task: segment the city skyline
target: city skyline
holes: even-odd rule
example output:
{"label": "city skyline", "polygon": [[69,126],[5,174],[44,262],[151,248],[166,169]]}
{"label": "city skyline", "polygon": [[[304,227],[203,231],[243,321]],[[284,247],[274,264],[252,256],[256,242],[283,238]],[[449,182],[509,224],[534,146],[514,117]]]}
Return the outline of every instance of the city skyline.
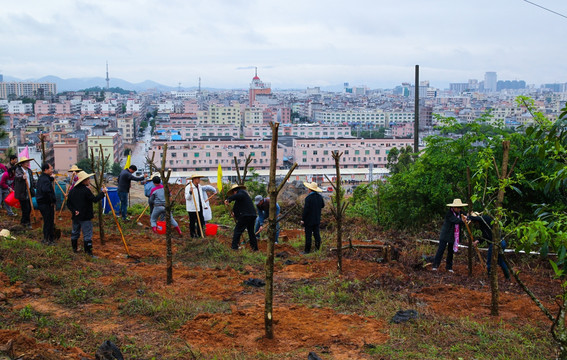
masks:
{"label": "city skyline", "polygon": [[[404,1],[393,5],[367,1],[343,2],[336,1],[288,2],[284,3],[216,0],[205,3],[175,1],[166,3],[91,1],[78,3],[67,0],[48,2],[32,1],[5,4],[0,18],[5,26],[1,27],[3,52],[0,56],[0,74],[25,79],[52,75],[64,78],[104,77],[108,60],[111,86],[113,77],[136,83],[151,80],[170,86],[195,87],[201,77],[203,87],[234,89],[247,88],[257,66],[260,79],[271,82],[274,89],[336,86],[345,82],[376,88],[392,88],[403,82],[414,82],[414,65],[420,65],[420,79],[429,80],[432,86],[443,89],[453,82],[465,82],[471,79],[483,80],[486,72],[496,72],[499,80],[524,80],[528,84],[567,83],[563,60],[562,36],[567,27],[567,20],[525,1],[509,0],[499,2],[479,1],[472,3]],[[542,0],[538,4],[563,14],[567,13],[567,4],[556,0]]]}

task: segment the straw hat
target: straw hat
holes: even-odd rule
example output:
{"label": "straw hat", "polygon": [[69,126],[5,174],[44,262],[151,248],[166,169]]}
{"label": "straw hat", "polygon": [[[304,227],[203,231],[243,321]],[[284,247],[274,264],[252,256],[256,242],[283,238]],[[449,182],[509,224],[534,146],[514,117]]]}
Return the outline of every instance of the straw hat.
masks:
{"label": "straw hat", "polygon": [[2,229],[0,232],[0,237],[2,237],[8,239],[14,239],[16,238],[12,238],[11,235],[10,231],[7,229]]}
{"label": "straw hat", "polygon": [[203,178],[206,176],[196,174],[192,174],[189,178],[190,179],[199,178]]}
{"label": "straw hat", "polygon": [[82,170],[83,169],[78,168],[76,164],[75,164],[67,171],[70,172],[78,172]]}
{"label": "straw hat", "polygon": [[18,165],[25,162],[31,161],[32,160],[25,156],[22,156],[18,162],[16,164]]}
{"label": "straw hat", "polygon": [[245,185],[235,184],[236,185],[232,185],[232,186],[228,191],[228,192],[239,189],[239,188],[246,189],[246,186]]}
{"label": "straw hat", "polygon": [[315,182],[307,183],[309,182],[303,182],[304,186],[311,190],[318,192],[320,192],[324,191],[320,188],[319,188],[317,183]]}
{"label": "straw hat", "polygon": [[469,205],[466,203],[462,203],[461,199],[457,198],[452,201],[454,202],[446,205],[449,207],[461,208],[467,206]]}
{"label": "straw hat", "polygon": [[89,174],[83,171],[80,171],[77,175],[78,178],[75,184],[75,186],[79,184],[84,180],[88,178],[89,178],[95,174],[93,173]]}

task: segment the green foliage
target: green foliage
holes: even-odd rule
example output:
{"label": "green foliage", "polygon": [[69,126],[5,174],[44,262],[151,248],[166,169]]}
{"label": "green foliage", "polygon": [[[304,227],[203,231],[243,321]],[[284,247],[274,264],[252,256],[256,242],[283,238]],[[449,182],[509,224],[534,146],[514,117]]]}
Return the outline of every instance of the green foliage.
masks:
{"label": "green foliage", "polygon": [[88,173],[92,173],[92,166],[91,162],[89,158],[86,158],[79,160],[76,165],[81,169],[84,171]]}
{"label": "green foliage", "polygon": [[119,176],[122,170],[122,166],[118,162],[114,162],[110,170],[110,173],[114,176]]}
{"label": "green foliage", "polygon": [[257,195],[262,195],[263,197],[267,196],[267,184],[260,182],[260,178],[259,173],[255,172],[254,168],[250,168],[250,177],[247,173],[247,179],[245,183],[249,194],[253,199]]}
{"label": "green foliage", "polygon": [[390,172],[390,174],[394,174],[402,172],[408,169],[414,162],[417,156],[413,152],[413,148],[409,145],[404,148],[399,149],[395,147],[388,152],[387,159],[388,162],[386,166]]}

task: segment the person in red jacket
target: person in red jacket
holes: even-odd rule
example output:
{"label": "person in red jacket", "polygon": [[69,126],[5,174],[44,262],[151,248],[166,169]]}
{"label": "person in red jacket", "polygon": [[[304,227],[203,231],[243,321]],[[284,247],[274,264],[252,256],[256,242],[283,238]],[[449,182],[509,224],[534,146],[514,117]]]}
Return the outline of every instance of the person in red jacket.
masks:
{"label": "person in red jacket", "polygon": [[17,216],[12,209],[5,201],[6,198],[13,190],[15,175],[15,167],[9,167],[2,175],[0,179],[0,188],[2,192],[2,201],[7,212],[8,216]]}

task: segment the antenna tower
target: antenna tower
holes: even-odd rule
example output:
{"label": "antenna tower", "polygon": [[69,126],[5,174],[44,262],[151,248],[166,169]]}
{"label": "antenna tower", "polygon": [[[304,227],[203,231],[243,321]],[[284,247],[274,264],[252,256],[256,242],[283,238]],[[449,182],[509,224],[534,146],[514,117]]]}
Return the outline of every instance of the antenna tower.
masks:
{"label": "antenna tower", "polygon": [[106,61],[106,89],[109,90],[109,80],[110,82],[108,67],[108,61]]}

